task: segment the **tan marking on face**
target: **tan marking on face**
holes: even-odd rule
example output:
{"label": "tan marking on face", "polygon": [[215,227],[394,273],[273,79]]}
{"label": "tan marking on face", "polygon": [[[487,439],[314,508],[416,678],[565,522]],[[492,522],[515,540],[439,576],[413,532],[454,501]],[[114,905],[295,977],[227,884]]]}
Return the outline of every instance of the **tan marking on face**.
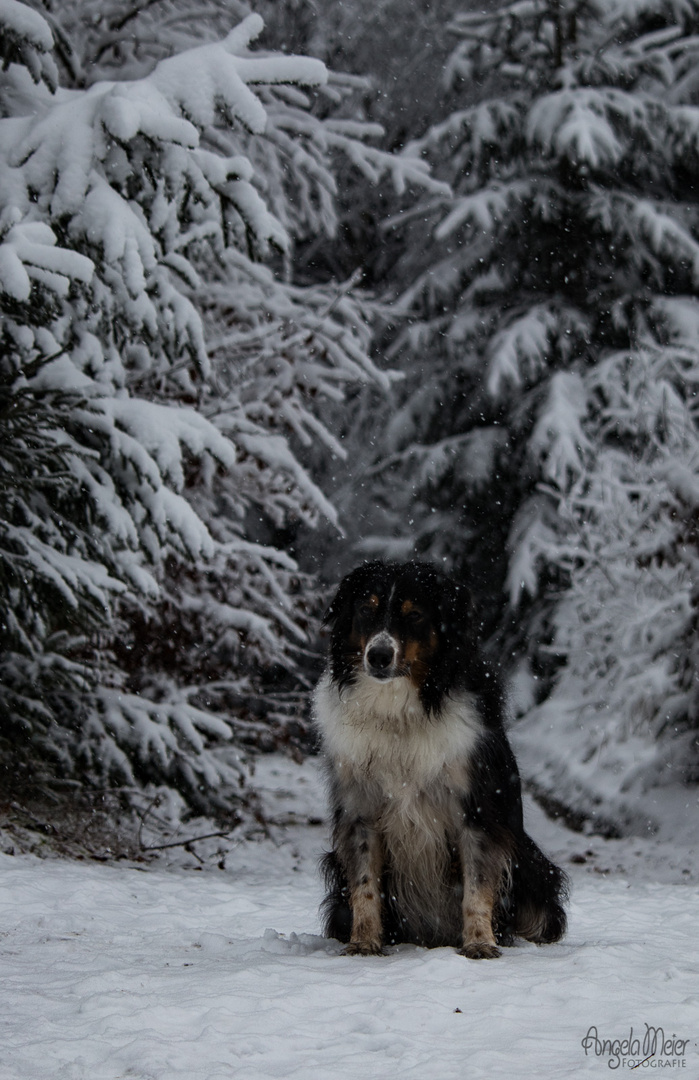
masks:
{"label": "tan marking on face", "polygon": [[411,613],[415,608],[415,606],[411,600],[407,599],[401,604],[401,610],[402,614],[406,615]]}
{"label": "tan marking on face", "polygon": [[356,666],[361,666],[368,639],[367,635],[354,631],[348,636],[349,655]]}
{"label": "tan marking on face", "polygon": [[405,644],[403,652],[403,658],[410,671],[410,680],[418,689],[423,685],[429,672],[429,661],[436,651],[438,642],[436,633],[432,630],[428,642],[408,639]]}

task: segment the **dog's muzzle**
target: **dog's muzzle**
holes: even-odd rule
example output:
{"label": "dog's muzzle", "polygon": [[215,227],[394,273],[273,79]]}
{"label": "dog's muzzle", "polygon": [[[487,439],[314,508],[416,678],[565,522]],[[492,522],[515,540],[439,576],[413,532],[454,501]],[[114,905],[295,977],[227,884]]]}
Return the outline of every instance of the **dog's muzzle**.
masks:
{"label": "dog's muzzle", "polygon": [[385,631],[376,635],[368,642],[364,654],[364,666],[366,671],[370,676],[382,680],[394,677],[397,672],[398,647],[396,641]]}

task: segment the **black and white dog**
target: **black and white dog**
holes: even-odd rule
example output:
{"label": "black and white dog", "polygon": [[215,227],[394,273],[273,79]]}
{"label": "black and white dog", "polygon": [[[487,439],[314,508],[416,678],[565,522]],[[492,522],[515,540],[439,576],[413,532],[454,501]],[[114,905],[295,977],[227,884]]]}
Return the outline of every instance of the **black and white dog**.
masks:
{"label": "black and white dog", "polygon": [[314,714],[329,772],[333,820],[332,849],[323,860],[328,891],[324,904],[325,934],[347,943],[345,954],[381,954],[382,945],[409,942],[431,947],[453,945],[468,958],[498,957],[498,944],[511,944],[515,934],[538,943],[558,941],[565,932],[566,877],[524,832],[519,772],[504,729],[502,696],[494,673],[480,656],[468,591],[428,564],[369,562],[344,578],[325,618],[331,630],[330,664],[314,695]]}

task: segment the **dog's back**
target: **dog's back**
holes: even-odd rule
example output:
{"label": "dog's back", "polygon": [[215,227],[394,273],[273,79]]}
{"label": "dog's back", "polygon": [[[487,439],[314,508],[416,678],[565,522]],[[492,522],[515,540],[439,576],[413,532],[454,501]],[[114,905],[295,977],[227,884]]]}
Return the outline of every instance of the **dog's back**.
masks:
{"label": "dog's back", "polygon": [[496,680],[479,655],[467,591],[425,563],[389,564],[374,562],[362,566],[343,580],[327,616],[332,632],[330,665],[315,694],[315,719],[327,760],[333,816],[333,849],[323,862],[329,892],[325,900],[326,933],[348,943],[347,953],[377,953],[383,944],[405,941],[431,946],[452,944],[471,957],[497,956],[496,938],[505,943],[515,933],[537,941],[556,941],[566,929],[561,901],[566,881],[523,830],[519,774],[503,727],[501,698]]}

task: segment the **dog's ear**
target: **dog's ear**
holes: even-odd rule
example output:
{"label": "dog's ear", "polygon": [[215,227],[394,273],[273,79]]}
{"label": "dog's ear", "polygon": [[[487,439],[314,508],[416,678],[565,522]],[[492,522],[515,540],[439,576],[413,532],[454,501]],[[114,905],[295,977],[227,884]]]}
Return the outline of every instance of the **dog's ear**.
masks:
{"label": "dog's ear", "polygon": [[347,576],[341,582],[323,617],[322,626],[331,629],[335,629],[342,613],[347,610],[352,590]]}
{"label": "dog's ear", "polygon": [[462,581],[456,581],[445,576],[442,587],[439,591],[439,610],[442,632],[448,634],[452,639],[461,640],[465,638],[470,640],[476,637],[475,626],[477,619],[476,611],[472,593],[468,585]]}
{"label": "dog's ear", "polygon": [[471,588],[464,582],[446,578],[440,602],[440,618],[443,641],[442,655],[444,664],[444,672],[448,681],[462,677],[469,683],[480,683],[482,666],[480,618]]}

